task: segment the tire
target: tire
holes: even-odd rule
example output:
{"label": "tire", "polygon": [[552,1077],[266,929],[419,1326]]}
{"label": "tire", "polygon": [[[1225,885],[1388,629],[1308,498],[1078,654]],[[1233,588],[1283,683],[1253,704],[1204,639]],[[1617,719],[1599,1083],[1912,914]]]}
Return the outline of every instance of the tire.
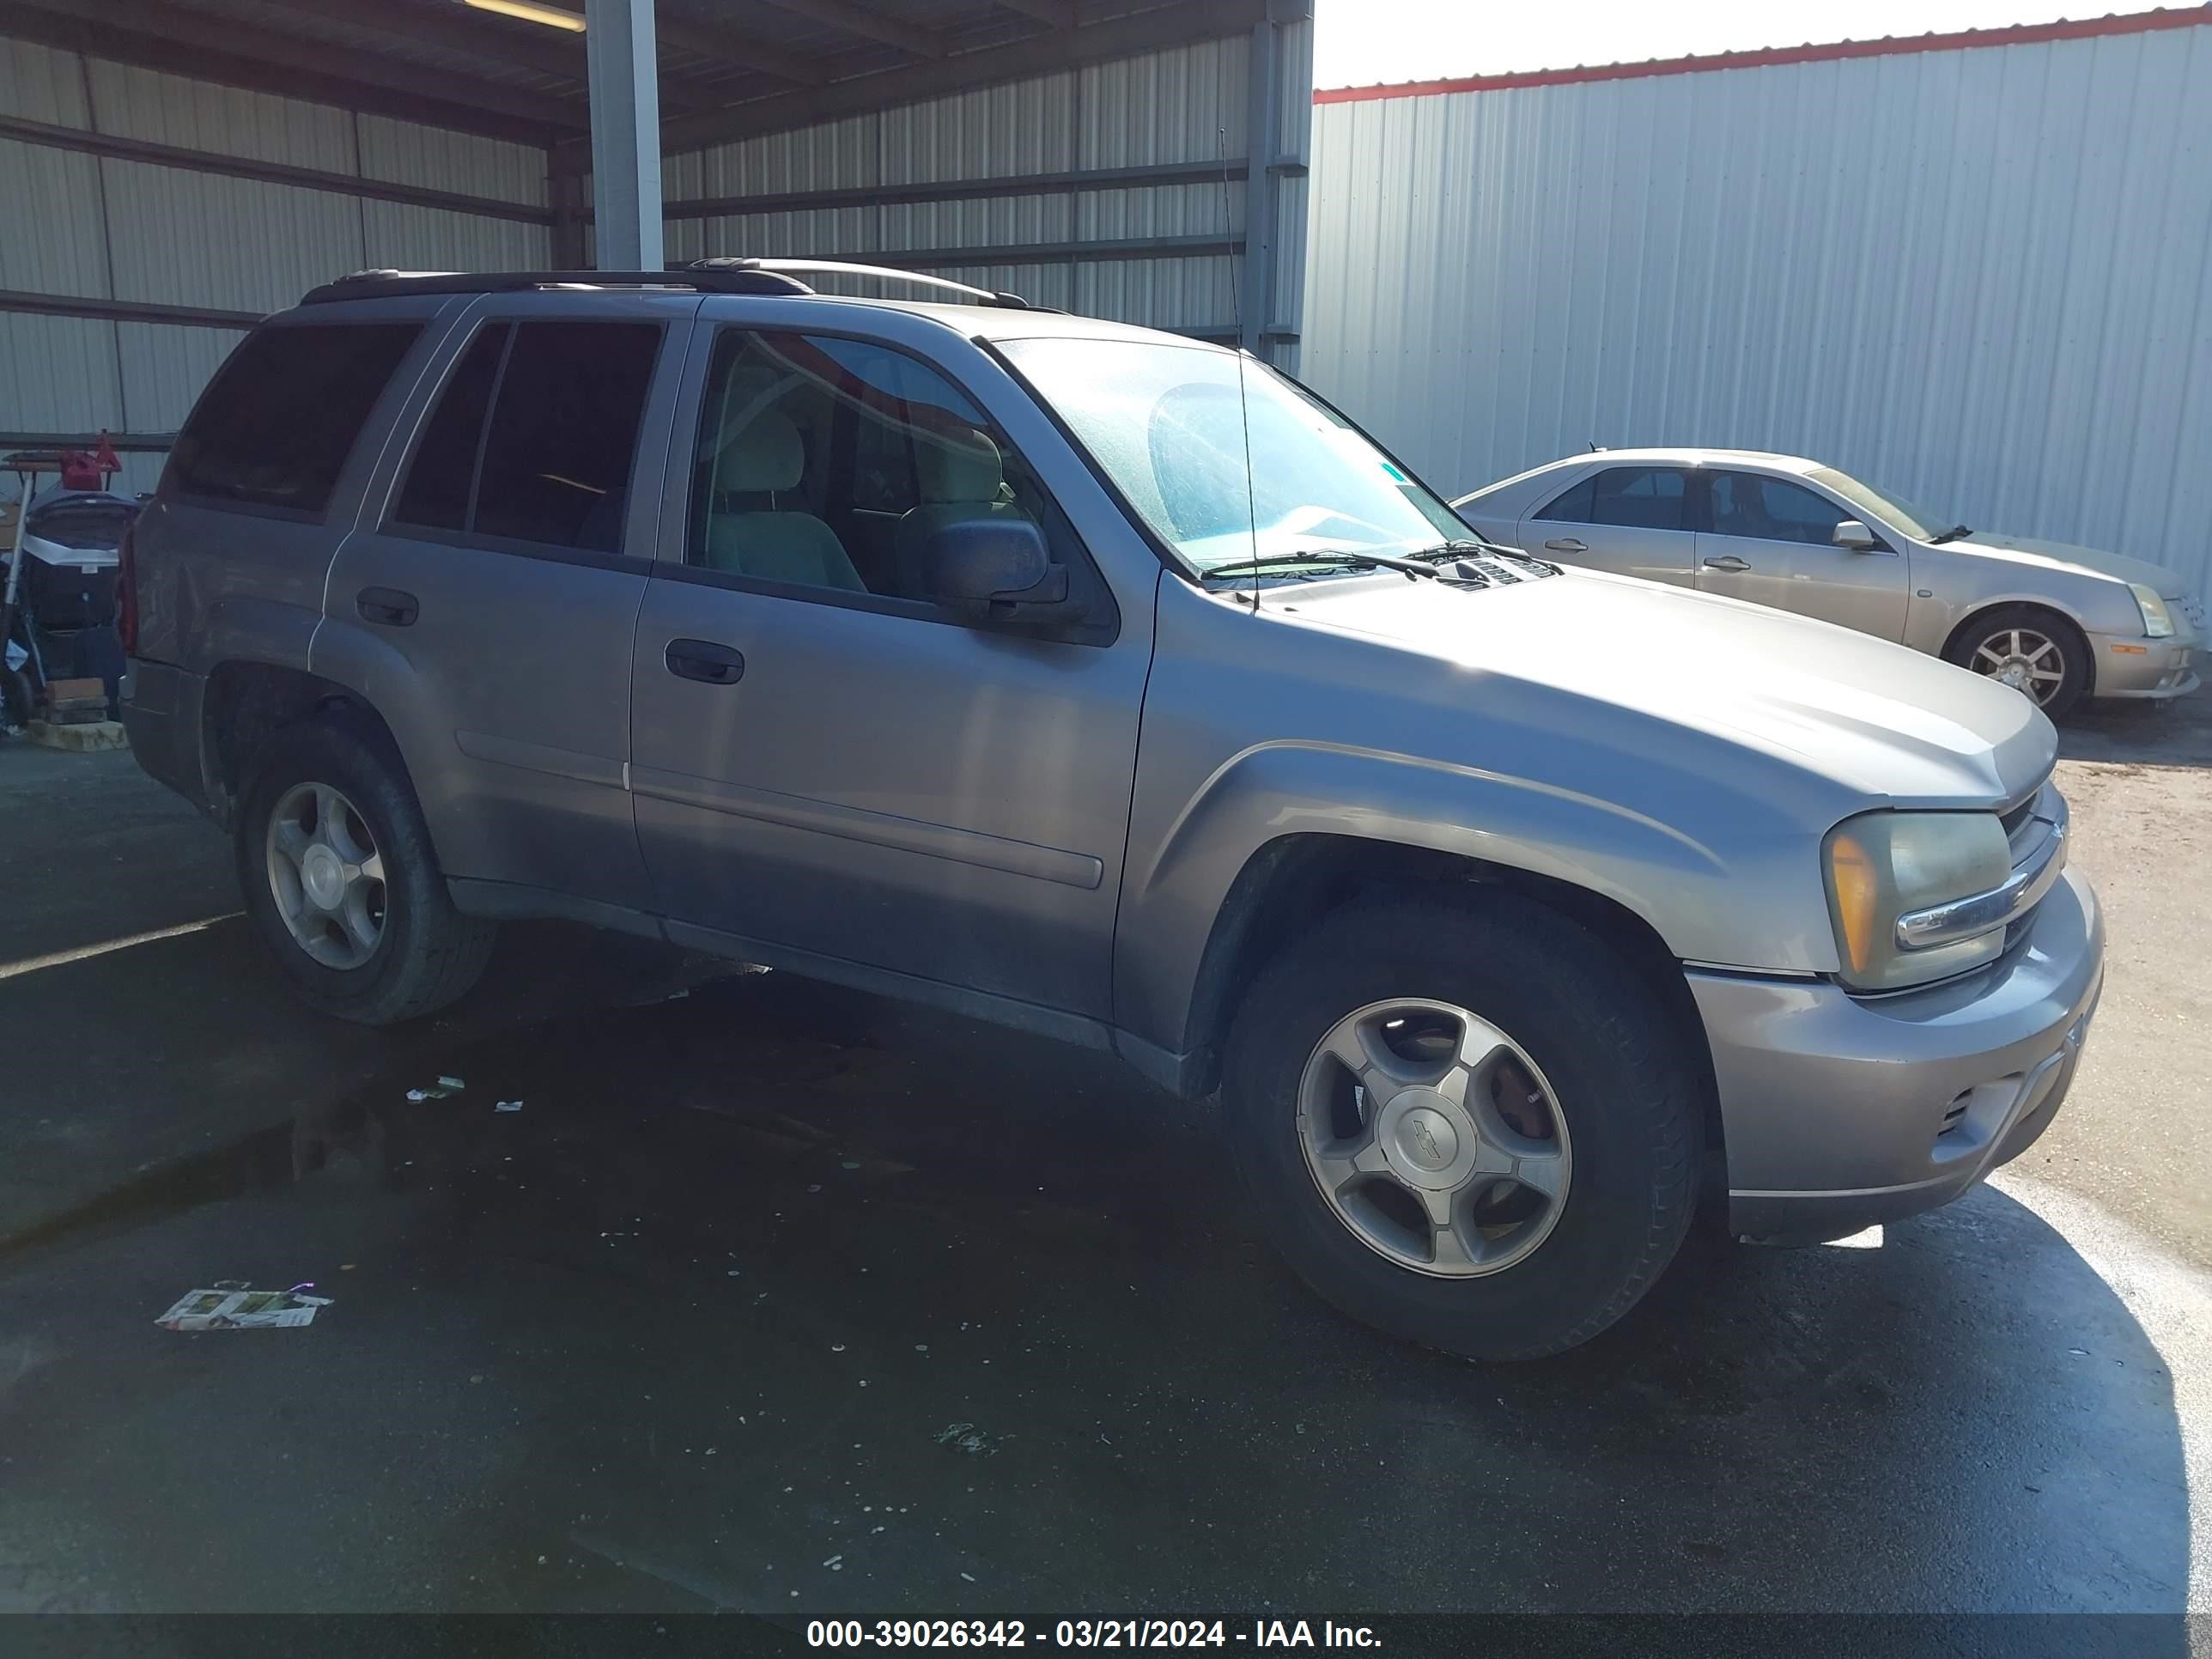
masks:
{"label": "tire", "polygon": [[[2053,611],[2031,605],[2008,605],[1996,607],[1972,618],[1954,637],[1944,654],[1947,661],[2016,686],[2055,721],[2066,717],[2090,690],[2091,659],[2086,638],[2069,619]],[[2057,672],[2057,681],[2032,679],[2023,684],[2006,677],[2009,673],[2023,676]]]}
{"label": "tire", "polygon": [[[1494,890],[1444,901],[1359,903],[1332,914],[1264,969],[1242,1005],[1224,1055],[1224,1109],[1234,1157],[1265,1231],[1293,1269],[1322,1297],[1351,1316],[1428,1346],[1488,1362],[1540,1358],[1583,1344],[1626,1315],[1675,1256],[1696,1211],[1703,1123],[1701,1087],[1652,990],[1597,936],[1521,895]],[[1423,1271],[1371,1240],[1389,1231],[1392,1177],[1355,1177],[1349,1199],[1331,1200],[1313,1163],[1308,1079],[1328,1074],[1319,1045],[1348,1019],[1409,1000],[1430,1000],[1471,1013],[1520,1052],[1492,1049],[1512,1066],[1513,1088],[1477,1079],[1465,1091],[1501,1101],[1532,1083],[1550,1103],[1522,1127],[1537,1133],[1551,1116],[1553,1158],[1566,1157],[1563,1200],[1548,1206],[1549,1222],[1485,1244],[1504,1265],[1446,1267],[1443,1244]],[[1383,1099],[1389,1082],[1352,1098],[1369,1120],[1370,1157],[1409,1096]],[[1486,1213],[1540,1194],[1505,1183],[1477,1189]],[[1416,1127],[1415,1158],[1437,1153],[1436,1140]],[[1401,1151],[1412,1117],[1396,1118]],[[1410,1017],[1382,1035],[1414,1029]]]}
{"label": "tire", "polygon": [[[312,1007],[363,1024],[385,1025],[426,1015],[461,998],[481,977],[496,936],[495,924],[459,914],[447,891],[418,804],[399,761],[361,722],[322,717],[285,728],[265,748],[244,798],[234,840],[237,871],[247,911],[293,989]],[[346,881],[347,901],[362,892],[374,944],[363,944],[340,919],[308,911],[300,902],[306,885],[295,865],[291,908],[322,925],[308,931],[317,956],[286,918],[286,896],[281,892],[272,821],[282,809],[290,826],[316,814],[309,799],[328,790],[344,810],[328,820],[349,825],[339,841],[376,857],[380,881]]]}

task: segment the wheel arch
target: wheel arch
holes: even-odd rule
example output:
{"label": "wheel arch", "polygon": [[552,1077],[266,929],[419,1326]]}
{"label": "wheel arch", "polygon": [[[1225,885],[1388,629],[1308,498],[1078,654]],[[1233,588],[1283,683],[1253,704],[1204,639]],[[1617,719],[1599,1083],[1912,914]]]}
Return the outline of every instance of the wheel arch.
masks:
{"label": "wheel arch", "polygon": [[381,713],[357,691],[305,670],[243,659],[221,661],[209,673],[202,704],[201,754],[206,798],[211,815],[226,831],[234,828],[240,806],[252,778],[253,763],[278,733],[304,720],[319,718],[342,718],[382,750],[406,778],[405,764],[394,735]]}
{"label": "wheel arch", "polygon": [[1721,1153],[1723,1143],[1712,1059],[1702,1020],[1680,961],[1650,922],[1613,898],[1554,877],[1450,852],[1352,836],[1302,833],[1279,836],[1256,848],[1239,872],[1216,916],[1204,948],[1185,1027],[1186,1092],[1203,1097],[1220,1084],[1222,1049],[1247,988],[1264,964],[1328,914],[1358,901],[1431,891],[1440,898],[1480,898],[1485,890],[1518,893],[1585,929],[1617,952],[1659,1000],[1700,1082],[1709,1152]]}
{"label": "wheel arch", "polygon": [[2080,617],[2045,597],[2008,596],[1980,601],[1951,627],[1939,653],[1942,659],[1958,665],[1958,654],[1967,638],[1995,613],[2013,610],[2037,611],[2051,617],[2070,632],[2080,648],[2086,678],[2081,695],[2084,699],[2096,695],[2097,663],[2088,641],[2088,630]]}

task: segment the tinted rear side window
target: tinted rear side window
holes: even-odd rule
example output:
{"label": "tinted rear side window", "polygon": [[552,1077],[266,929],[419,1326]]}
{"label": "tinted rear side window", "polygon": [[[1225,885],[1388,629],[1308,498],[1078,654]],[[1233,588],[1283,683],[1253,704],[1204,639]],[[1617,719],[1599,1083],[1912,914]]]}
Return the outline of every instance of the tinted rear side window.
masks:
{"label": "tinted rear side window", "polygon": [[531,322],[517,325],[502,374],[478,471],[471,530],[483,536],[605,552],[619,551],[634,455],[662,331],[655,323]]}
{"label": "tinted rear side window", "polygon": [[172,452],[166,482],[179,493],[214,504],[282,509],[320,516],[371,410],[401,360],[422,332],[420,324],[392,322],[274,327],[259,330],[238,346],[200,399]]}
{"label": "tinted rear side window", "polygon": [[1671,531],[1685,530],[1686,477],[1682,471],[1668,468],[1612,468],[1595,475],[1591,523]]}
{"label": "tinted rear side window", "polygon": [[484,422],[504,356],[510,327],[501,323],[482,329],[450,375],[419,441],[392,518],[407,525],[458,531],[466,529]]}
{"label": "tinted rear side window", "polygon": [[1574,523],[1592,523],[1593,502],[1595,479],[1592,477],[1585,479],[1560,495],[1534,516],[1540,520]]}

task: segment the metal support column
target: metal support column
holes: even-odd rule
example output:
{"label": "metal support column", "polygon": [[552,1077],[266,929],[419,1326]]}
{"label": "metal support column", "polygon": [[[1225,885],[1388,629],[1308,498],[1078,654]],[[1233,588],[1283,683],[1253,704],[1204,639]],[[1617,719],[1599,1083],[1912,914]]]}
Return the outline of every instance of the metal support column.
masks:
{"label": "metal support column", "polygon": [[1256,23],[1252,29],[1247,88],[1249,109],[1241,333],[1242,348],[1262,357],[1275,302],[1275,258],[1278,223],[1278,185],[1269,167],[1278,150],[1280,88],[1280,27],[1271,15]]}
{"label": "metal support column", "polygon": [[661,162],[653,0],[586,0],[596,267],[604,270],[659,270],[664,264]]}

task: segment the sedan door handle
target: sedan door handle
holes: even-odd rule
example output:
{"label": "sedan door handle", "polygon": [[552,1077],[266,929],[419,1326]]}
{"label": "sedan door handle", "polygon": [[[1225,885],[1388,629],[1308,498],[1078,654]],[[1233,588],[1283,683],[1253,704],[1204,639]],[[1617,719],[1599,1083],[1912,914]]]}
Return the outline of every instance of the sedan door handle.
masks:
{"label": "sedan door handle", "polygon": [[365,621],[389,626],[404,627],[415,623],[419,613],[419,603],[414,595],[397,589],[372,586],[361,590],[356,599],[357,612]]}
{"label": "sedan door handle", "polygon": [[742,679],[744,665],[742,654],[732,647],[696,639],[680,638],[671,641],[665,649],[664,659],[667,670],[677,676],[710,684],[731,684]]}
{"label": "sedan door handle", "polygon": [[1560,538],[1545,541],[1544,545],[1547,550],[1565,552],[1578,552],[1587,550],[1587,544],[1581,540],[1572,538]]}
{"label": "sedan door handle", "polygon": [[1705,558],[1703,562],[1706,568],[1726,572],[1741,572],[1752,568],[1748,562],[1734,555]]}

